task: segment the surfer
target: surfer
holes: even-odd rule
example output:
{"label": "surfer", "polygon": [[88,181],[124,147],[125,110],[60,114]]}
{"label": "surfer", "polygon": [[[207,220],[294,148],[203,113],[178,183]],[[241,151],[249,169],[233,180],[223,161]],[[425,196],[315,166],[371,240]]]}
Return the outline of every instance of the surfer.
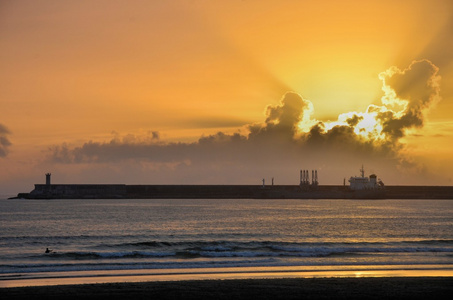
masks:
{"label": "surfer", "polygon": [[50,253],[54,250],[52,250],[48,248],[46,248],[45,253]]}

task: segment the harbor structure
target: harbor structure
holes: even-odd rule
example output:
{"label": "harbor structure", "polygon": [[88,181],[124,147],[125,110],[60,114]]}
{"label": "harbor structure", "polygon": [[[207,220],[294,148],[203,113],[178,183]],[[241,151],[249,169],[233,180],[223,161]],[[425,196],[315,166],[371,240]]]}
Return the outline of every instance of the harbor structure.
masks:
{"label": "harbor structure", "polygon": [[312,170],[312,176],[310,181],[308,170],[300,170],[299,184],[287,185],[273,185],[263,188],[265,182],[263,178],[263,185],[154,185],[104,184],[51,184],[51,175],[47,172],[45,184],[36,184],[33,190],[28,193],[21,193],[10,199],[453,199],[453,186],[386,186],[373,174],[366,178],[363,166],[360,170],[361,176],[351,177],[349,180],[350,186],[340,185],[319,185],[317,170]]}
{"label": "harbor structure", "polygon": [[311,171],[312,175],[311,182],[310,179],[310,174],[309,170],[300,170],[300,184],[301,189],[315,189],[318,185],[318,179],[317,170],[313,170]]}

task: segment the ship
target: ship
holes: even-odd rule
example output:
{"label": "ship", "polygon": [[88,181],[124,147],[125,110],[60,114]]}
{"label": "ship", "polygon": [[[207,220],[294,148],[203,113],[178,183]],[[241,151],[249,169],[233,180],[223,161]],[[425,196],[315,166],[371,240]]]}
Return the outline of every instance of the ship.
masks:
{"label": "ship", "polygon": [[349,180],[350,185],[349,186],[350,191],[353,193],[351,198],[363,198],[368,199],[381,198],[385,198],[386,196],[384,183],[379,178],[378,180],[376,174],[372,174],[368,177],[365,177],[365,172],[363,164],[360,170],[361,176],[351,176]]}
{"label": "ship", "polygon": [[384,188],[384,183],[380,179],[378,180],[376,174],[372,174],[368,177],[364,177],[365,173],[363,165],[362,166],[360,170],[361,176],[352,177],[352,175],[349,180],[348,180],[350,184],[350,189],[354,191],[368,190],[372,190],[374,191],[379,190],[383,190]]}

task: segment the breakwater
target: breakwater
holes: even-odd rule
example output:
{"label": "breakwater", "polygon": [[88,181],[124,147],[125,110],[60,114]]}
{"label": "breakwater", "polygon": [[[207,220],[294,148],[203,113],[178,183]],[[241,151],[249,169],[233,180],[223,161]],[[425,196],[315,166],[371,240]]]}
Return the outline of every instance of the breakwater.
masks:
{"label": "breakwater", "polygon": [[274,185],[270,186],[252,185],[137,185],[115,184],[35,184],[35,189],[29,193],[20,193],[14,198],[37,199],[172,199],[293,199],[453,199],[453,186],[387,186],[383,189],[352,191],[348,186],[336,185],[322,185],[314,187],[309,186],[305,187],[297,185]]}

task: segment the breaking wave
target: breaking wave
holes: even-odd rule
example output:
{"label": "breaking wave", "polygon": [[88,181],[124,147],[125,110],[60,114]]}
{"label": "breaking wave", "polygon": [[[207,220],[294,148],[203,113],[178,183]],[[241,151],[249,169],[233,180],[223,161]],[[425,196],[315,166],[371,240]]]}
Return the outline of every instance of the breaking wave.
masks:
{"label": "breaking wave", "polygon": [[345,255],[351,256],[370,253],[374,254],[385,253],[398,253],[453,252],[453,240],[431,240],[427,241],[411,241],[389,242],[382,243],[378,242],[340,243],[329,242],[323,243],[297,243],[262,241],[241,242],[223,241],[198,241],[176,242],[156,241],[128,243],[113,245],[104,245],[100,246],[103,250],[97,251],[57,252],[50,255],[41,254],[48,259],[67,259],[84,260],[107,259],[121,259],[164,258],[169,257],[186,259],[195,258],[209,258],[216,257],[220,258],[237,257],[323,257]]}

